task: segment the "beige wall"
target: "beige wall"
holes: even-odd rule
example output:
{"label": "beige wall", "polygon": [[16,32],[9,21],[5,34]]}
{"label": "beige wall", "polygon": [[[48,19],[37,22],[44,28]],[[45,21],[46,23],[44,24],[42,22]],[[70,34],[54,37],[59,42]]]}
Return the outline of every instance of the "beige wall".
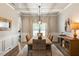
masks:
{"label": "beige wall", "polygon": [[58,25],[59,23],[59,32],[65,32],[64,27],[65,21],[68,17],[69,18],[73,21],[78,21],[79,23],[79,3],[73,3],[73,4],[68,7],[68,8],[64,10],[60,13],[59,14],[59,18],[58,23],[59,21]]}

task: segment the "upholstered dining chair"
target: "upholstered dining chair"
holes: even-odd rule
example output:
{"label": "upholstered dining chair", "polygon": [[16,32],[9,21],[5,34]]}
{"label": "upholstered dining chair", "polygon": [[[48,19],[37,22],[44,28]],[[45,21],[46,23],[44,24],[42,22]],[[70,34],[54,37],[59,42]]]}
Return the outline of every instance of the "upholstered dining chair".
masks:
{"label": "upholstered dining chair", "polygon": [[27,34],[26,37],[26,41],[28,42],[31,38],[31,36]]}
{"label": "upholstered dining chair", "polygon": [[37,33],[37,36],[43,36],[43,33]]}
{"label": "upholstered dining chair", "polygon": [[53,36],[52,37],[51,35],[50,40],[53,41]]}
{"label": "upholstered dining chair", "polygon": [[49,34],[48,37],[49,40],[53,41],[53,35]]}

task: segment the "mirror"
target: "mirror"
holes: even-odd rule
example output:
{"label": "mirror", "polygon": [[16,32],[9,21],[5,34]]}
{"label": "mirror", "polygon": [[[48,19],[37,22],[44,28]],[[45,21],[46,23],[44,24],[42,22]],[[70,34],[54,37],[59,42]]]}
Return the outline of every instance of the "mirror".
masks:
{"label": "mirror", "polygon": [[0,31],[5,31],[10,29],[11,27],[11,20],[6,19],[2,17],[0,17]]}

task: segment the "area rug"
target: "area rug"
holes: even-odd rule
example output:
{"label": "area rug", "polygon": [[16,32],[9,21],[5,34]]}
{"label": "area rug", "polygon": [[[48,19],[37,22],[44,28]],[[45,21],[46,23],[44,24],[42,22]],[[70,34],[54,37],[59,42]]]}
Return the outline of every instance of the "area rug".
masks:
{"label": "area rug", "polygon": [[62,52],[53,44],[51,45],[52,55],[53,56],[64,56]]}
{"label": "area rug", "polygon": [[50,50],[46,50],[36,51],[31,50],[33,51],[29,51],[28,54],[28,56],[52,56],[52,54]]}
{"label": "area rug", "polygon": [[38,50],[32,50],[32,48],[30,48],[31,46],[28,47],[29,51],[28,49],[28,56],[52,56],[51,46],[49,44],[48,46],[47,44],[46,49],[42,50],[44,49]]}
{"label": "area rug", "polygon": [[[33,52],[30,48],[28,51],[28,46],[26,44],[24,47],[19,55],[19,56],[64,56],[62,52],[53,44],[52,43],[51,48],[47,48],[47,50],[39,52],[41,51],[38,51],[38,53],[35,52],[35,55],[32,55],[32,51],[33,53],[34,51]],[[42,55],[38,54],[40,53],[43,52],[47,54],[40,54]]]}

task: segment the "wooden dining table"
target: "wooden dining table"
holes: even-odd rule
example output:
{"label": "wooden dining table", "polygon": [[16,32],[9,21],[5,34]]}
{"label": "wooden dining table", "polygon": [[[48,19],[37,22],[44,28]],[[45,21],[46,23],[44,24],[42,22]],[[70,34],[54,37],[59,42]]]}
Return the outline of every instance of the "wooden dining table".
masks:
{"label": "wooden dining table", "polygon": [[[46,47],[44,51],[43,49],[38,51],[33,49],[34,41],[34,40],[38,40],[38,37],[33,37],[27,42],[28,46],[28,55],[32,55],[33,53],[34,57],[36,55],[52,55],[51,50],[51,44],[52,44],[51,40],[50,40],[46,37],[42,37],[42,40],[47,40],[45,41],[46,43]],[[43,46],[42,48],[44,48]]]}
{"label": "wooden dining table", "polygon": [[[51,40],[50,40],[46,37],[45,36],[41,38],[43,39],[41,40],[46,40],[46,45],[51,45],[52,44]],[[38,37],[32,37],[27,43],[28,45],[32,45],[33,44],[33,40],[38,40]]]}

